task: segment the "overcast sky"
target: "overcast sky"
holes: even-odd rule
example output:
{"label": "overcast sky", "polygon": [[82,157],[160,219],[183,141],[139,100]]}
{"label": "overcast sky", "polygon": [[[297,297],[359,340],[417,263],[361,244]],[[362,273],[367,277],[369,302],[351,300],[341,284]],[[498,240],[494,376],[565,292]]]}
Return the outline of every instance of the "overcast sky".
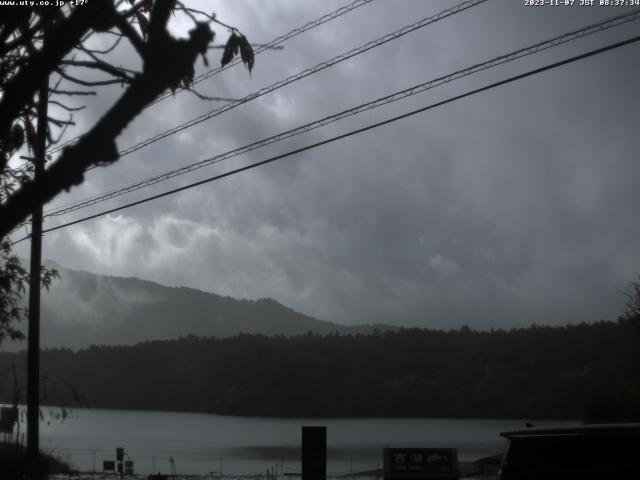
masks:
{"label": "overcast sky", "polygon": [[[380,322],[438,328],[493,328],[615,319],[625,307],[622,292],[640,272],[639,165],[640,135],[640,47],[636,44],[486,92],[324,147],[112,215],[45,235],[43,256],[67,267],[104,274],[139,277],[172,286],[187,286],[240,298],[271,297],[303,313],[345,324]],[[154,144],[124,158],[111,167],[91,170],[84,185],[56,199],[48,207],[69,203],[211,156],[567,31],[622,13],[622,7],[526,7],[523,0],[493,0],[407,35]],[[237,66],[197,86],[203,94],[237,98],[453,5],[458,1],[378,0],[286,42],[284,50],[259,54],[252,74]],[[497,80],[637,34],[639,21],[491,70],[271,146],[67,216],[59,221],[68,221],[247,164],[429,104]],[[240,29],[254,42],[263,43],[350,2],[346,1],[260,1],[202,2],[198,7],[216,11],[219,19]],[[121,149],[219,106],[183,92],[146,110],[117,141]],[[121,91],[113,89],[88,102],[69,138],[88,128]],[[116,61],[131,65],[135,55],[124,48]],[[225,42],[229,32],[216,25],[216,44]],[[210,51],[212,66],[219,64],[220,50]],[[18,253],[27,258],[26,245]],[[208,70],[199,60],[198,71]]]}

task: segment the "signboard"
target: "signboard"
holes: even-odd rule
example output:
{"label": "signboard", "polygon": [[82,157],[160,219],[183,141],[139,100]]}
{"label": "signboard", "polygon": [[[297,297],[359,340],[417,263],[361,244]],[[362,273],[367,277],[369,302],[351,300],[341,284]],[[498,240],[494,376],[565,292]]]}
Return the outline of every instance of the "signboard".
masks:
{"label": "signboard", "polygon": [[111,472],[115,471],[115,461],[114,461],[107,460],[103,461],[103,470],[104,472],[111,471]]}
{"label": "signboard", "polygon": [[433,480],[440,479],[445,480],[458,478],[457,463],[457,450],[448,448],[428,449],[430,448],[386,448],[384,451],[384,476],[385,480],[405,479],[424,479]]}

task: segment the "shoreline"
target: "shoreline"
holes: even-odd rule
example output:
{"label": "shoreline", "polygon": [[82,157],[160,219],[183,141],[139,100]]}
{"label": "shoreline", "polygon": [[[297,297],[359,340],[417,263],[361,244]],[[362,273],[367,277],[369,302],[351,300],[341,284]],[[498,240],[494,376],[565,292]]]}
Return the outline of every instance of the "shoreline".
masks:
{"label": "shoreline", "polygon": [[[221,474],[213,472],[202,474],[160,474],[168,480],[272,480],[301,479],[301,474],[289,473],[281,475],[259,473],[255,474]],[[66,473],[49,474],[46,480],[119,480],[121,476],[117,473],[93,472],[82,472],[73,471]],[[346,480],[350,479],[367,480],[384,480],[383,468],[373,470],[325,476],[327,480]],[[459,480],[472,479],[492,479],[494,476],[480,475],[477,468],[480,459],[472,461],[464,461],[458,462]],[[151,474],[134,473],[130,475],[124,475],[123,480],[151,480]]]}

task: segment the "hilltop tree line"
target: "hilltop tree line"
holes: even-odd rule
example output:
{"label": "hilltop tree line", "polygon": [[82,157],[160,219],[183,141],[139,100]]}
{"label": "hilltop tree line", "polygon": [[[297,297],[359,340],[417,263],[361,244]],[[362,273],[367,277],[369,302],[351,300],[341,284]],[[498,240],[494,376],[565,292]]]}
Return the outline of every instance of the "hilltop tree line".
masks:
{"label": "hilltop tree line", "polygon": [[[361,335],[305,335],[293,337],[269,337],[258,335],[242,335],[226,339],[187,337],[169,341],[152,341],[131,346],[109,347],[94,346],[75,352],[63,348],[42,352],[43,374],[58,380],[43,389],[43,403],[74,406],[78,391],[93,408],[189,411],[236,415],[285,416],[339,416],[581,418],[596,420],[619,420],[640,419],[640,373],[638,328],[624,318],[616,322],[478,332],[465,328],[449,331],[406,329]],[[24,372],[26,354],[0,354],[0,371],[5,371],[15,364],[17,372]],[[11,398],[11,383],[4,381],[0,397],[5,402]]]}

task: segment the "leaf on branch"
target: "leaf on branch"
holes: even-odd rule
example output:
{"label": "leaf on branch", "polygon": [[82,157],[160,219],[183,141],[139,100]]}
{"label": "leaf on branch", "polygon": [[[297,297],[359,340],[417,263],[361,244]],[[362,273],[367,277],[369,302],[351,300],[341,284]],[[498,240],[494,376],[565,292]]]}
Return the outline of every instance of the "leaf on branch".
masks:
{"label": "leaf on branch", "polygon": [[136,17],[138,21],[141,33],[142,33],[143,38],[147,38],[149,23],[148,19],[141,13],[140,12],[136,12]]}
{"label": "leaf on branch", "polygon": [[25,138],[23,128],[19,124],[15,124],[11,130],[10,141],[8,145],[9,149],[13,150],[17,150],[22,147]]}
{"label": "leaf on branch", "polygon": [[225,46],[221,61],[221,65],[223,66],[227,64],[232,60],[234,56],[238,54],[240,45],[239,44],[239,39],[241,38],[234,33],[232,33],[229,38]]}
{"label": "leaf on branch", "polygon": [[184,77],[180,80],[180,84],[179,86],[184,89],[186,89],[193,83],[194,77],[195,72],[193,68],[187,73],[186,73]]}
{"label": "leaf on branch", "polygon": [[43,289],[49,290],[53,279],[60,278],[59,272],[55,269],[49,269],[45,266],[41,266],[41,281]]}
{"label": "leaf on branch", "polygon": [[243,62],[251,74],[254,63],[254,53],[252,48],[245,35],[241,35],[238,40],[241,57]]}

